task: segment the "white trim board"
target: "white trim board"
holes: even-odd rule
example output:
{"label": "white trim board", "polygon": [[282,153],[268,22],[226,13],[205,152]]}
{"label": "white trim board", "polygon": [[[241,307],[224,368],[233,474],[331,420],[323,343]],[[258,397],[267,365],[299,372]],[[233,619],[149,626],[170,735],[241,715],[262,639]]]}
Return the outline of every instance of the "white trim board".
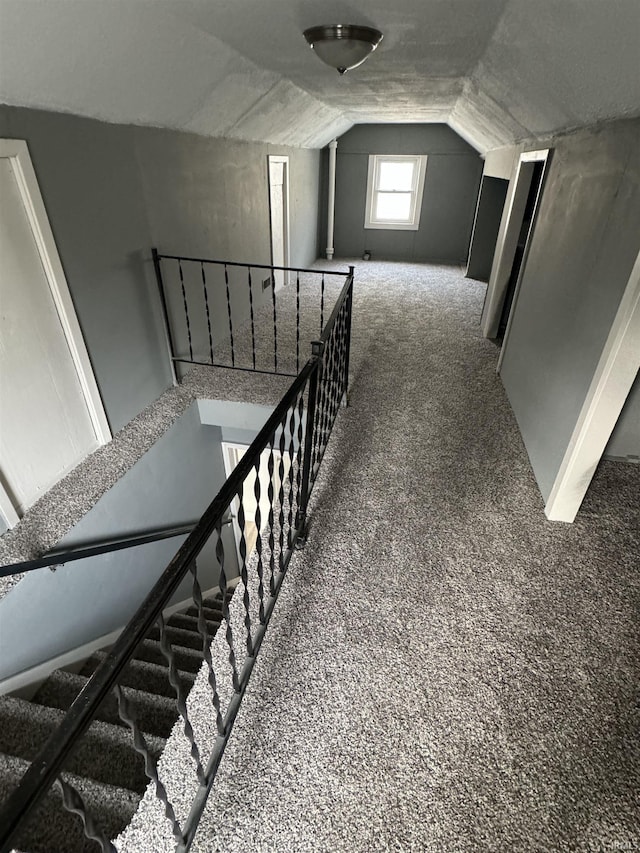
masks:
{"label": "white trim board", "polygon": [[574,520],[640,368],[640,252],[635,263],[588,392],[545,508],[545,513],[550,520],[570,522]]}
{"label": "white trim board", "polygon": [[[497,336],[501,316],[515,257],[518,240],[531,183],[532,172],[530,168],[523,170],[523,167],[539,161],[548,163],[551,148],[520,153],[508,190],[487,290],[486,307],[483,312],[482,333],[486,338],[493,338]],[[545,166],[536,203],[536,209],[539,203],[547,166]],[[515,292],[511,308],[511,317],[515,309],[518,293]],[[524,272],[527,257],[523,257],[520,274]],[[508,328],[503,341],[503,351],[508,335]]]}
{"label": "white trim board", "polygon": [[10,159],[25,209],[41,259],[43,267],[78,376],[97,441],[101,446],[111,440],[112,436],[81,330],[77,318],[64,272],[26,142],[22,140],[0,139],[0,158]]}
{"label": "white trim board", "polygon": [[[283,181],[282,188],[283,196],[282,200],[283,204],[283,237],[284,267],[290,267],[290,173],[289,155],[268,155],[268,180],[269,202],[269,215],[271,258],[273,264],[274,242],[273,236],[274,220],[274,202],[272,189],[273,181],[273,175],[272,165],[283,164]],[[276,291],[290,283],[290,272],[274,271],[275,287]]]}
{"label": "white trim board", "polygon": [[1,480],[0,481],[0,519],[7,528],[10,529],[16,525],[20,520],[13,502],[6,490]]}

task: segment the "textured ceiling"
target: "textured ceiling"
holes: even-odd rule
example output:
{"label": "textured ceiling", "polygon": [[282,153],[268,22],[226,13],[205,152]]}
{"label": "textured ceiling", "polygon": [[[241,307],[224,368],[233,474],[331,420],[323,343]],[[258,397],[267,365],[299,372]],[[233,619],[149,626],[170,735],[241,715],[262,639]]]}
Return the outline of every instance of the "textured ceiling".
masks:
{"label": "textured ceiling", "polygon": [[[447,122],[481,152],[515,141],[619,117],[640,115],[640,0],[308,0],[0,0],[0,102],[75,113],[114,122],[157,125],[209,135],[317,148],[358,122]],[[384,42],[364,65],[342,77],[318,61],[300,34],[306,27],[328,23],[362,23],[382,29]]]}

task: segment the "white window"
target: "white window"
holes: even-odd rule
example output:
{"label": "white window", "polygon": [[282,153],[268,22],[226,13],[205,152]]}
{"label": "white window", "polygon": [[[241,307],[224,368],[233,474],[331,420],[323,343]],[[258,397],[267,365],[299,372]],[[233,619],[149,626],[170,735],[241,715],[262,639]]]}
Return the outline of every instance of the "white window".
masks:
{"label": "white window", "polygon": [[418,230],[419,225],[427,158],[426,155],[369,155],[369,163],[365,220],[365,229],[387,229]]}

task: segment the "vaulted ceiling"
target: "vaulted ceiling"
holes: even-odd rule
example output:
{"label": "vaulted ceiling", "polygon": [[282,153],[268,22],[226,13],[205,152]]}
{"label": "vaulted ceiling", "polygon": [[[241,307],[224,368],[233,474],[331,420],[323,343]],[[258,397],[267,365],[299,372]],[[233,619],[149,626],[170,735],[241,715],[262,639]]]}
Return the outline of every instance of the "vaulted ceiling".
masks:
{"label": "vaulted ceiling", "polygon": [[[319,148],[357,122],[446,122],[480,151],[618,117],[640,116],[640,0],[319,0],[0,0],[0,102],[68,112],[113,122],[163,126],[207,135]],[[305,27],[331,23],[360,23],[383,30],[384,41],[365,64],[341,77],[315,58],[301,35]]]}

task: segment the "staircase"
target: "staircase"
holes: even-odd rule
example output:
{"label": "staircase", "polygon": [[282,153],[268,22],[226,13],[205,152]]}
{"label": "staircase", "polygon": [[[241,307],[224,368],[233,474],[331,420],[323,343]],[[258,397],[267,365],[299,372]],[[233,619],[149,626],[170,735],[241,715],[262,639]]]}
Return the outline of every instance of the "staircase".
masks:
{"label": "staircase", "polygon": [[[115,695],[104,701],[96,718],[66,762],[64,777],[81,795],[89,812],[107,836],[113,839],[130,823],[149,781],[144,771],[144,760],[134,749],[130,730],[120,719]],[[98,652],[88,659],[79,674],[57,670],[43,683],[30,701],[10,696],[0,697],[0,803],[7,798],[103,658],[106,652]],[[169,681],[167,664],[161,650],[158,627],[154,627],[142,642],[119,680],[125,694],[131,701],[151,753],[157,761],[178,716],[175,693]],[[80,819],[64,809],[58,786],[53,786],[16,842],[19,849],[31,853],[98,853],[100,845],[85,838]],[[198,630],[198,611],[195,606],[172,616],[167,620],[166,636],[171,642],[179,677],[186,693],[190,689],[202,662],[202,637]],[[222,619],[222,597],[204,599],[204,612],[210,637],[214,636]]]}

